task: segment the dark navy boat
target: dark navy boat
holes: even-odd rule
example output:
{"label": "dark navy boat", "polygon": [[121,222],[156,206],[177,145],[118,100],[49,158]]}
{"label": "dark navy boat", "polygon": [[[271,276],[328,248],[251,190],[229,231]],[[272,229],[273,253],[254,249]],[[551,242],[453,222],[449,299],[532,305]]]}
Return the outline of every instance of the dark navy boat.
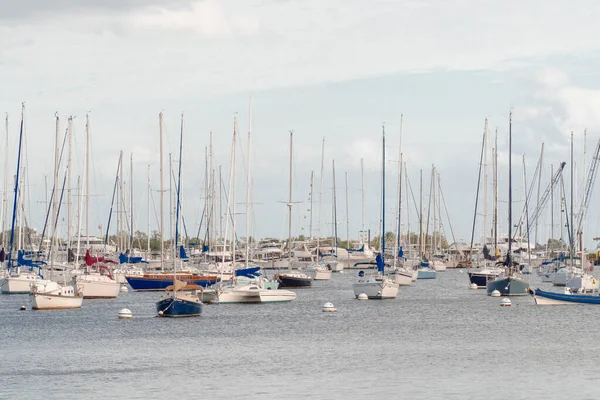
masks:
{"label": "dark navy boat", "polygon": [[182,291],[185,287],[187,283],[176,280],[175,281],[174,285],[168,288],[172,293],[156,303],[157,314],[161,317],[186,317],[201,316],[202,304],[197,295],[190,292]]}
{"label": "dark navy boat", "polygon": [[275,279],[279,282],[279,288],[304,288],[312,286],[312,278],[306,274],[300,273],[294,273],[290,272],[288,273],[282,273],[275,275]]}

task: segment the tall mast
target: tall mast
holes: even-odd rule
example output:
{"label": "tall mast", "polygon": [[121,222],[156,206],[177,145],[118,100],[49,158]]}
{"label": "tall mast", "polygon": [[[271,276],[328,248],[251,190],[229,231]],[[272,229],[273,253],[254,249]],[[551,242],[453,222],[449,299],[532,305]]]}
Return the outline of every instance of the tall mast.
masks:
{"label": "tall mast", "polygon": [[124,197],[124,180],[123,157],[123,152],[121,149],[120,153],[119,164],[120,162],[119,171],[119,194],[117,197],[117,235],[119,246],[119,250],[122,252],[126,245],[124,234],[125,234],[124,229],[125,206]]}
{"label": "tall mast", "polygon": [[130,187],[130,249],[133,249],[133,241],[134,229],[133,222],[134,218],[133,211],[133,160],[133,153],[131,153],[130,156],[130,179],[129,183]]}
{"label": "tall mast", "polygon": [[160,173],[160,249],[161,253],[160,257],[161,263],[161,271],[164,271],[164,208],[164,194],[163,159],[163,115],[161,111],[159,114],[159,159],[160,165],[159,169]]}
{"label": "tall mast", "polygon": [[336,184],[335,177],[336,179],[335,166],[335,160],[332,160],[332,180],[333,184],[332,189],[332,196],[333,216],[332,220],[333,226],[333,245],[334,253],[337,257],[337,249],[338,245],[337,238],[338,240],[337,223],[337,205],[336,188]]}
{"label": "tall mast", "polygon": [[494,155],[494,205],[493,209],[494,239],[494,254],[495,256],[498,248],[498,132],[496,127],[495,136],[495,141],[494,148],[495,146]]}
{"label": "tall mast", "polygon": [[71,191],[72,175],[71,177],[72,163],[72,125],[73,119],[71,115],[68,120],[68,150],[67,173],[67,261],[69,258],[69,253],[71,249],[71,219],[72,215],[71,206],[71,200],[72,198]]}
{"label": "tall mast", "polygon": [[[250,210],[251,194],[250,190],[251,186],[250,177],[250,173],[251,159],[250,161],[252,122],[252,97],[250,97],[249,104],[249,121],[248,128],[247,151],[246,181],[246,224],[246,232],[245,261],[245,268],[249,268],[249,249],[250,243],[249,239],[250,231]],[[311,195],[311,230],[312,228],[312,193]],[[312,189],[312,182],[311,187]]]}
{"label": "tall mast", "polygon": [[420,255],[422,258],[424,253],[423,232],[423,207],[422,174],[422,168],[420,171],[420,184],[419,207],[419,247]]}
{"label": "tall mast", "polygon": [[[87,158],[86,167],[85,187],[86,197],[86,248],[89,249],[90,243],[90,223],[89,219],[90,211],[90,173],[89,169],[90,159],[90,131],[89,116],[90,115],[86,114],[86,160]],[[54,193],[54,198],[56,198],[56,193]],[[55,186],[56,188],[56,181]]]}
{"label": "tall mast", "polygon": [[323,138],[322,141],[321,164],[320,173],[320,178],[319,201],[318,222],[318,226],[317,247],[316,252],[317,262],[319,261],[320,249],[320,241],[322,233],[321,228],[321,219],[322,207],[323,189],[324,175],[323,177],[324,171],[324,150],[325,138]]}
{"label": "tall mast", "polygon": [[[361,240],[364,245],[365,229],[365,211],[364,190],[364,161],[361,157],[360,163],[361,167]],[[370,246],[370,243],[366,245]]]}
{"label": "tall mast", "polygon": [[9,124],[8,114],[6,114],[5,121],[5,131],[4,166],[4,174],[1,210],[2,216],[1,220],[2,236],[2,248],[7,249],[6,221],[7,217],[8,191],[8,145],[9,132],[8,128]]}
{"label": "tall mast", "polygon": [[401,118],[399,138],[398,161],[398,168],[397,199],[396,206],[397,204],[396,213],[397,214],[396,221],[396,238],[394,250],[394,267],[396,267],[398,263],[398,254],[401,243],[401,197],[402,193],[401,189],[402,175],[402,144],[403,122],[403,116],[401,113]]}
{"label": "tall mast", "polygon": [[[381,241],[381,253],[382,263],[385,267],[385,166],[386,168],[385,159],[385,125],[382,125],[382,186],[381,190],[382,198],[382,213],[381,218],[382,222]],[[383,274],[383,271],[380,272]]]}
{"label": "tall mast", "polygon": [[235,272],[236,264],[236,154],[237,124],[237,117],[234,117],[233,152],[232,156],[233,160],[232,179],[233,185],[230,193],[232,200],[232,206],[231,204],[232,212],[232,268]]}
{"label": "tall mast", "polygon": [[570,220],[569,224],[570,242],[570,253],[571,269],[573,266],[574,236],[574,228],[573,230],[574,222],[574,166],[573,168],[574,163],[573,136],[573,132],[571,132],[571,180],[570,184],[571,188],[570,192]]}
{"label": "tall mast", "polygon": [[[487,242],[487,233],[488,235],[487,226],[487,212],[488,200],[487,196],[488,182],[487,168],[488,136],[488,120],[489,119],[485,118],[484,129],[484,158],[483,162],[484,176],[484,186],[483,201],[484,205],[483,222],[483,237],[482,246],[486,246]],[[487,265],[487,258],[484,259],[484,264]]]}
{"label": "tall mast", "polygon": [[58,216],[58,203],[57,199],[58,189],[57,191],[59,168],[59,136],[60,122],[58,112],[55,117],[55,121],[56,125],[55,130],[55,160],[53,198],[53,221],[52,246],[50,256],[50,261],[51,275],[53,275],[54,265],[54,254],[56,246],[56,231]]}
{"label": "tall mast", "polygon": [[314,190],[313,191],[314,183],[314,171],[311,171],[310,179],[310,183],[309,204],[309,237],[308,235],[309,240],[311,240],[313,235],[312,236],[313,230],[313,206],[314,200],[313,202]]}
{"label": "tall mast", "polygon": [[180,139],[179,158],[178,175],[178,179],[176,191],[177,195],[176,203],[175,218],[175,246],[175,250],[179,247],[178,243],[179,239],[179,225],[181,202],[181,184],[182,154],[182,150],[183,146],[182,144],[183,138],[184,120],[184,116],[185,115],[181,114],[181,122]]}
{"label": "tall mast", "polygon": [[509,126],[508,149],[508,181],[509,179],[508,186],[509,195],[508,202],[508,244],[507,255],[506,259],[508,268],[512,270],[512,258],[511,254],[512,240],[512,109],[509,114]]}
{"label": "tall mast", "polygon": [[150,165],[149,164],[147,167],[147,224],[147,244],[146,259],[149,260],[150,252],[150,234],[151,225],[150,221],[151,193],[150,167]]}
{"label": "tall mast", "polygon": [[409,256],[412,255],[411,246],[411,242],[410,221],[410,217],[409,196],[408,177],[406,165],[406,164],[403,165],[404,169],[404,173],[406,185],[407,186],[406,193],[406,206],[407,210],[406,214],[407,222],[407,238],[406,242],[408,246],[408,251],[410,252]]}
{"label": "tall mast", "polygon": [[348,174],[349,173],[345,172],[345,197],[346,219],[346,245],[347,249],[350,249],[349,226],[349,208],[348,187]]}
{"label": "tall mast", "polygon": [[289,156],[290,154],[289,161],[289,198],[288,207],[289,211],[288,222],[288,269],[291,269],[291,265],[292,261],[291,262],[292,252],[291,248],[292,238],[292,168],[293,158],[292,160],[293,154],[293,131],[290,131],[290,149]]}
{"label": "tall mast", "polygon": [[550,164],[550,236],[553,240],[554,238],[554,178],[554,165]]}
{"label": "tall mast", "polygon": [[[544,147],[544,143],[542,143],[541,147],[541,151],[539,169],[538,174],[537,197],[536,208],[538,208],[540,203],[540,193],[541,187],[542,171],[543,163]],[[534,243],[536,247],[537,246],[538,240],[538,218],[536,218],[535,223],[535,239]],[[552,181],[552,177],[551,175],[551,179]],[[529,244],[528,242],[528,246],[529,248]],[[528,251],[530,250],[528,247]]]}

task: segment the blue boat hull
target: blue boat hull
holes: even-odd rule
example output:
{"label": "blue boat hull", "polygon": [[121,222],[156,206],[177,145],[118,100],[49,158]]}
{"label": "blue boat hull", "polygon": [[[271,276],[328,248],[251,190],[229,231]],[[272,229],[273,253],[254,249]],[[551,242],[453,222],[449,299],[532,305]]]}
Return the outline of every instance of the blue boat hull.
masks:
{"label": "blue boat hull", "polygon": [[487,282],[486,289],[487,287],[487,294],[490,295],[494,290],[498,290],[502,296],[520,296],[528,294],[528,290],[529,284],[525,281],[521,279],[509,277],[505,277]]}
{"label": "blue boat hull", "polygon": [[534,297],[536,304],[600,304],[600,296],[596,295],[567,294],[552,292],[543,291],[539,289],[533,290],[529,289],[529,293]]}
{"label": "blue boat hull", "polygon": [[[140,277],[131,277],[127,276],[126,279],[129,285],[136,291],[163,291],[169,286],[173,286],[173,279],[156,279]],[[192,279],[188,280],[184,279],[180,279],[180,280],[189,284],[194,284],[199,286],[206,287],[217,283],[220,279]]]}
{"label": "blue boat hull", "polygon": [[434,270],[419,270],[418,273],[417,279],[435,279],[436,277],[436,271]]}
{"label": "blue boat hull", "polygon": [[176,298],[166,298],[156,303],[157,313],[163,317],[187,317],[200,316],[202,309],[202,303],[198,301],[198,302],[189,301]]}

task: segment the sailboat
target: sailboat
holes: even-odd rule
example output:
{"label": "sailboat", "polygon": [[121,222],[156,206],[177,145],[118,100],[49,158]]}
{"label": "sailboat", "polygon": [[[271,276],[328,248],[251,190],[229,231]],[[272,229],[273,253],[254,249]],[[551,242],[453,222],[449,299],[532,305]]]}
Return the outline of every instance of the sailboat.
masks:
{"label": "sailboat", "polygon": [[[160,199],[160,232],[161,236],[160,241],[161,245],[160,260],[161,272],[130,275],[125,276],[127,282],[134,291],[163,291],[172,286],[173,288],[175,279],[187,283],[187,291],[192,287],[206,287],[219,282],[220,278],[217,274],[202,275],[190,272],[181,272],[176,275],[173,273],[164,271],[165,260],[163,235],[164,237],[164,211],[163,206],[164,200],[163,185],[164,187],[162,142],[163,138],[163,116],[161,112],[159,115],[160,167],[161,182]],[[173,256],[173,269],[177,260]]]}
{"label": "sailboat", "polygon": [[[23,252],[19,250],[16,262],[13,257],[14,236],[16,219],[18,211],[23,209],[21,206],[22,196],[19,196],[19,180],[21,168],[21,154],[24,124],[24,103],[22,109],[20,128],[16,178],[15,183],[13,203],[13,212],[10,239],[6,263],[7,267],[6,273],[0,284],[0,290],[2,294],[26,294],[30,293],[32,284],[44,284],[50,281],[44,278],[42,266],[44,262],[35,262],[32,260],[26,260],[23,256]],[[5,169],[7,164],[5,159]]]}
{"label": "sailboat", "polygon": [[397,191],[396,226],[395,225],[396,237],[394,249],[393,268],[390,274],[393,278],[395,282],[401,286],[408,286],[412,284],[413,280],[413,272],[404,267],[404,255],[401,243],[401,238],[402,234],[401,229],[402,212],[401,214],[402,198],[402,147],[402,138],[403,116],[401,116],[401,122],[399,140],[398,178]]}
{"label": "sailboat", "polygon": [[[202,302],[198,299],[197,295],[189,291],[184,291],[187,282],[184,282],[177,279],[176,265],[177,261],[174,255],[173,274],[173,285],[166,288],[170,292],[162,299],[156,303],[156,308],[158,316],[165,317],[186,317],[199,316],[202,311]],[[183,114],[181,120],[181,126],[179,156],[179,166],[177,190],[176,210],[175,225],[176,225],[175,244],[172,249],[174,252],[177,244],[178,229],[180,216],[181,173],[182,155],[183,121]],[[163,172],[162,128],[162,111],[159,116],[161,128],[160,131],[160,161],[161,217],[163,212],[163,198],[162,194],[164,189]],[[164,261],[163,254],[164,254],[161,248],[161,263]],[[161,230],[165,227],[161,223]],[[180,257],[179,262],[183,263]],[[163,242],[161,237],[161,247]]]}
{"label": "sailboat", "polygon": [[[503,268],[491,265],[489,261],[495,261],[496,257],[491,255],[487,245],[487,190],[488,186],[487,173],[487,154],[488,132],[488,119],[485,119],[481,154],[480,159],[479,176],[483,169],[483,187],[484,191],[483,196],[484,209],[483,216],[483,230],[484,234],[482,239],[483,247],[483,262],[477,260],[474,268],[468,268],[467,273],[470,284],[475,286],[479,289],[485,289],[488,281],[493,280],[503,272]],[[496,130],[493,166],[494,175],[493,184],[494,199],[493,218],[494,248],[494,254],[498,248],[497,239],[498,235],[497,230],[497,222],[498,212],[497,202],[498,187],[497,148],[497,132]],[[470,248],[470,253],[473,254],[473,246],[475,230],[475,224],[477,216],[477,207],[479,192],[479,187],[480,179],[478,179],[475,208]]]}
{"label": "sailboat", "polygon": [[436,271],[432,267],[427,259],[425,259],[425,250],[424,252],[425,243],[423,235],[423,204],[422,197],[423,199],[422,180],[422,169],[420,172],[420,185],[419,226],[419,239],[420,255],[421,259],[417,269],[418,272],[417,279],[436,279]]}
{"label": "sailboat", "polygon": [[[64,309],[70,309],[81,308],[83,299],[83,294],[75,289],[74,287],[65,283],[64,270],[63,273],[63,283],[61,284],[53,280],[32,285],[31,295],[33,298],[32,305],[32,309],[37,310]],[[59,167],[60,167],[58,146],[59,138],[59,117],[56,115],[56,135],[55,158],[54,184],[53,193],[53,231],[51,239],[50,259],[49,266],[51,273],[55,270],[54,266],[55,262],[55,254],[57,246],[57,225],[60,209],[57,197],[57,190]],[[19,144],[19,154],[21,149],[21,144]]]}
{"label": "sailboat", "polygon": [[[78,273],[75,277],[75,283],[77,288],[86,299],[109,299],[116,298],[120,291],[121,284],[110,276],[110,271],[107,264],[117,264],[112,260],[108,260],[103,257],[92,257],[89,248],[86,250],[85,261],[86,268],[82,273]],[[77,267],[75,271],[80,272],[79,267],[79,255],[81,247],[81,227],[82,223],[81,212],[83,200],[83,196],[79,196],[79,201],[78,205],[79,211],[79,216],[77,240],[77,247],[75,261]],[[90,141],[89,119],[86,115],[86,151],[84,161],[86,172],[85,181],[88,182],[90,178],[88,161]],[[89,191],[86,195],[86,221],[89,221],[89,215],[90,207],[89,202],[90,196]],[[82,191],[86,186],[82,185]],[[89,230],[89,226],[85,228]],[[89,231],[87,236],[89,239]]]}
{"label": "sailboat", "polygon": [[[245,268],[241,269],[236,269],[236,260],[234,256],[232,259],[232,268],[234,272],[231,284],[222,286],[217,289],[215,289],[219,304],[236,303],[258,303],[281,302],[288,302],[296,299],[296,294],[292,291],[281,289],[268,289],[264,278],[260,273],[260,267],[250,267],[249,262],[249,236],[250,208],[250,154],[251,122],[248,134],[248,140],[246,190],[246,241]],[[234,121],[234,131],[232,157],[233,168],[232,169],[232,177],[233,183],[229,192],[232,197],[232,207],[231,216],[227,219],[232,221],[232,235],[234,238],[233,243],[235,243],[236,216],[235,209],[236,202],[235,187],[235,175],[237,124],[237,117]],[[204,298],[212,290],[200,292],[201,298]],[[250,278],[253,280],[246,283],[244,278]],[[238,280],[240,277],[244,280]]]}
{"label": "sailboat", "polygon": [[363,270],[358,272],[358,280],[353,284],[353,288],[356,299],[362,294],[366,294],[369,299],[391,299],[396,298],[399,290],[399,285],[385,274],[385,193],[385,127],[383,127],[382,138],[382,210],[382,221],[381,252],[376,257],[377,273],[370,275],[366,275]]}
{"label": "sailboat", "polygon": [[502,275],[497,276],[493,281],[488,281],[486,285],[487,293],[490,296],[496,289],[502,296],[514,296],[527,295],[528,283],[523,279],[518,267],[513,263],[511,251],[512,243],[512,164],[512,110],[509,116],[509,130],[508,153],[508,192],[509,197],[508,202],[508,247],[504,263],[505,271]]}
{"label": "sailboat", "polygon": [[312,286],[312,278],[307,274],[300,272],[291,272],[292,256],[292,238],[291,234],[292,228],[292,208],[293,204],[292,199],[292,184],[293,140],[293,131],[290,131],[290,157],[289,180],[289,192],[288,213],[289,217],[288,222],[288,272],[281,272],[275,275],[275,279],[279,282],[279,287],[284,288],[304,288]]}

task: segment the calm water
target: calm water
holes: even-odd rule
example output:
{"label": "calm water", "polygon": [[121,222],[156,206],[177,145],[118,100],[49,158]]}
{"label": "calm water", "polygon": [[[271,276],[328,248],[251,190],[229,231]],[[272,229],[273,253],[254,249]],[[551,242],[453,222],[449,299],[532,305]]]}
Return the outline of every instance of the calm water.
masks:
{"label": "calm water", "polygon": [[[207,398],[350,399],[388,398],[409,399],[473,399],[598,398],[597,379],[597,333],[600,327],[599,308],[591,306],[534,306],[531,297],[513,298],[512,308],[499,307],[500,299],[487,297],[484,290],[469,290],[467,274],[451,270],[439,273],[435,281],[416,281],[411,287],[402,288],[398,299],[385,301],[359,301],[354,299],[351,285],[355,272],[334,276],[331,281],[316,282],[312,289],[298,290],[298,300],[288,304],[248,305],[211,305],[204,307],[202,318],[173,319],[154,318],[154,303],[161,295],[157,293],[126,293],[116,300],[86,300],[81,310],[57,311],[17,311],[22,304],[30,307],[28,296],[0,296],[0,399],[109,399],[161,399],[188,396]],[[135,315],[132,320],[118,320],[117,315],[121,307],[129,307]],[[323,313],[320,306],[329,300],[339,309],[336,314]]]}

